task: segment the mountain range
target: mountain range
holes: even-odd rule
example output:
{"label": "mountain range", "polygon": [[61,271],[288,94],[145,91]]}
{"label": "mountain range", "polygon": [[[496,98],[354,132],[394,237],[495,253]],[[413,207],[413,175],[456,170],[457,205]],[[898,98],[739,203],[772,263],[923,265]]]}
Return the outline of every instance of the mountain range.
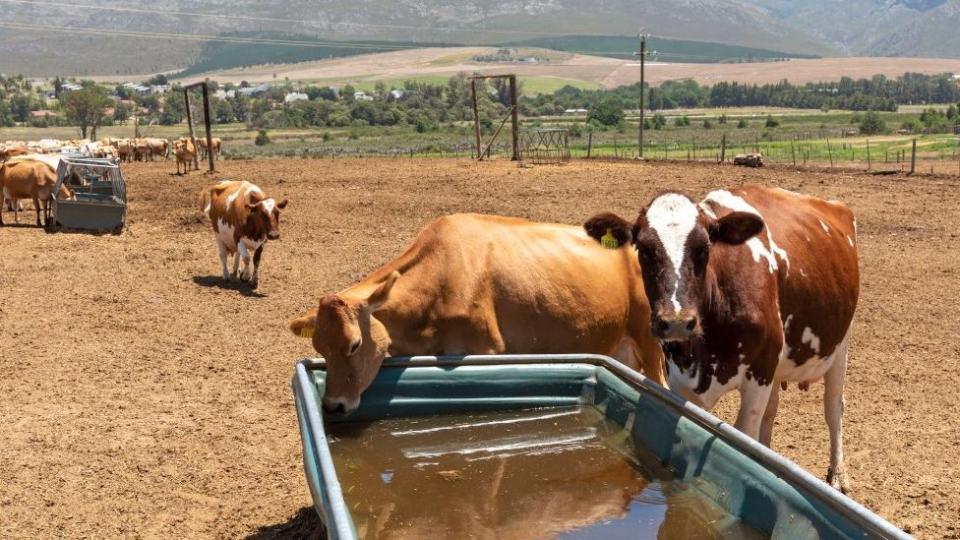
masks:
{"label": "mountain range", "polygon": [[565,35],[633,36],[642,30],[663,38],[730,44],[796,54],[826,56],[960,56],[960,0],[460,0],[149,0],[61,0],[9,0],[0,11],[0,72],[65,70],[75,65],[74,74],[114,74],[148,72],[186,67],[197,59],[207,37],[240,32],[271,32],[333,40],[375,40],[426,43],[494,44]]}

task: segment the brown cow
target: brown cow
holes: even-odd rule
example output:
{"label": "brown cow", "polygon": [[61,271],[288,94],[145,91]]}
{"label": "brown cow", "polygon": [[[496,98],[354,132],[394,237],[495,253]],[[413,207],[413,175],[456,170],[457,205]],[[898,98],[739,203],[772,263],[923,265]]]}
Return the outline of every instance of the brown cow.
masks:
{"label": "brown cow", "polygon": [[[207,145],[207,141],[205,137],[197,137],[197,143],[200,159],[206,159],[208,155]],[[211,138],[211,143],[214,159],[218,160],[222,142],[220,138],[215,137]]]}
{"label": "brown cow", "polygon": [[328,374],[323,406],[333,413],[351,412],[359,405],[361,394],[371,383],[387,355],[527,353],[593,353],[611,355],[663,385],[662,353],[649,331],[649,310],[635,257],[596,246],[578,227],[483,215],[452,215],[436,220],[425,227],[405,253],[356,284],[339,293],[322,296],[317,307],[290,323],[294,334],[312,338],[313,348],[327,359]]}
{"label": "brown cow", "polygon": [[[288,203],[286,199],[278,203],[273,198],[267,197],[259,187],[246,181],[233,181],[225,180],[200,192],[201,209],[212,224],[221,262],[224,281],[236,279],[241,257],[244,265],[239,278],[250,283],[254,287],[258,285],[260,263],[264,245],[268,239],[274,240],[279,238],[279,227],[280,211],[286,208]],[[227,271],[227,254],[234,255],[232,274]],[[251,267],[251,252],[253,263]]]}
{"label": "brown cow", "polygon": [[143,140],[149,150],[148,155],[151,162],[155,156],[165,159],[169,156],[170,148],[170,144],[167,139],[157,138],[147,138]]}
{"label": "brown cow", "polygon": [[[45,218],[49,207],[49,203],[57,178],[56,174],[50,166],[40,161],[28,160],[22,160],[0,164],[0,208],[4,206],[5,199],[9,198],[14,200],[25,199],[32,199],[36,213],[36,226],[42,226],[41,217],[41,201],[43,201],[43,214]],[[59,196],[63,198],[73,198],[73,193],[65,186],[61,185]],[[19,205],[14,205],[15,222],[19,224]],[[2,212],[0,212],[0,225],[3,225]]]}
{"label": "brown cow", "polygon": [[[191,138],[187,137],[177,140],[174,144],[174,153],[177,164],[177,174],[187,174],[192,168],[194,163],[194,159],[196,155],[196,149]],[[181,173],[181,165],[183,165],[183,173]]]}
{"label": "brown cow", "polygon": [[5,161],[14,157],[25,155],[32,153],[29,147],[25,145],[17,145],[15,146],[9,146],[4,148],[0,154],[0,162]]}
{"label": "brown cow", "polygon": [[669,191],[654,198],[632,225],[611,213],[594,217],[584,225],[593,238],[611,237],[618,246],[631,242],[638,252],[646,291],[650,300],[653,331],[664,346],[671,389],[703,407],[712,408],[723,394],[737,389],[742,399],[735,427],[769,447],[777,409],[779,385],[794,381],[802,386],[824,379],[824,407],[831,441],[828,483],[845,490],[847,483],[843,462],[842,439],[843,391],[852,321],[858,298],[859,280],[855,218],[843,204],[758,185],[738,189],[714,191],[698,204],[685,195]]}

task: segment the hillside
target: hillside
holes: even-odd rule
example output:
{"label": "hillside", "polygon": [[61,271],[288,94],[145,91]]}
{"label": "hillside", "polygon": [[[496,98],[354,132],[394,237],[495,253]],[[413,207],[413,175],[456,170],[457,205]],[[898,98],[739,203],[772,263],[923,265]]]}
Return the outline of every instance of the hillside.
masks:
{"label": "hillside", "polygon": [[806,0],[799,2],[788,0],[746,0],[750,3],[766,11],[768,15],[815,38],[831,44],[848,55],[879,56],[912,56],[957,57],[960,51],[960,0]]}
{"label": "hillside", "polygon": [[[834,50],[776,21],[763,10],[736,0],[599,0],[588,4],[581,0],[524,0],[504,3],[498,0],[470,0],[455,3],[448,0],[410,0],[399,2],[380,0],[295,0],[259,2],[252,0],[165,0],[161,3],[129,0],[120,5],[104,0],[93,0],[70,7],[66,4],[26,0],[6,3],[0,13],[0,71],[23,71],[32,75],[63,74],[65,66],[57,51],[65,52],[75,73],[113,75],[130,73],[131,64],[144,66],[141,72],[186,67],[198,58],[201,46],[208,37],[240,32],[270,32],[312,36],[328,40],[362,40],[493,45],[512,41],[561,35],[635,35],[640,28],[665,38],[721,43],[791,53],[826,55]],[[116,46],[118,32],[127,34],[123,46]],[[139,57],[135,63],[128,60],[131,55]]]}

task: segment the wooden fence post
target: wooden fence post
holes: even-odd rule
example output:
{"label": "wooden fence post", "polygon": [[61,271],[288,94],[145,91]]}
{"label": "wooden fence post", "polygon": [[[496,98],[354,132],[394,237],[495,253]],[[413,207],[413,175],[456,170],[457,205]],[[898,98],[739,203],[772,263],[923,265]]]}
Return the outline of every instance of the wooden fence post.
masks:
{"label": "wooden fence post", "polygon": [[916,153],[917,141],[915,137],[912,141],[911,165],[910,172],[911,175],[915,173],[916,161]]}
{"label": "wooden fence post", "polygon": [[722,136],[721,142],[721,146],[719,160],[720,164],[725,162],[726,138],[726,136],[725,132]]}
{"label": "wooden fence post", "polygon": [[868,165],[867,170],[871,170],[872,166],[870,150],[870,146],[869,139],[866,140],[866,145],[867,159]]}
{"label": "wooden fence post", "polygon": [[593,133],[591,130],[588,134],[588,138],[587,159],[591,159],[592,145],[592,141]]}
{"label": "wooden fence post", "polygon": [[830,165],[832,169],[834,165],[834,164],[832,152],[832,148],[830,144],[829,138],[826,139],[828,149],[828,153],[830,161]]}

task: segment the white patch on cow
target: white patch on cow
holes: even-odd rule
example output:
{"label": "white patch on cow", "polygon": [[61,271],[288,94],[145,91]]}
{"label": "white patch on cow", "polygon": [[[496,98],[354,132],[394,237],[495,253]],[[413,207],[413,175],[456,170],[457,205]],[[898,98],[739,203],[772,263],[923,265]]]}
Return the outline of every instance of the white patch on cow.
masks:
{"label": "white patch on cow", "polygon": [[227,208],[229,208],[233,205],[237,198],[241,196],[246,190],[244,185],[242,185],[227,197],[226,204]]}
{"label": "white patch on cow", "polygon": [[237,248],[234,238],[235,228],[224,220],[222,217],[217,221],[216,236],[218,241],[231,253],[236,252]]}
{"label": "white patch on cow", "polygon": [[672,292],[671,299],[675,311],[679,312],[681,308],[677,295],[681,278],[681,267],[684,257],[686,243],[691,231],[695,228],[699,214],[696,206],[686,197],[680,194],[670,193],[657,198],[648,209],[646,216],[649,224],[657,235],[673,266],[676,276],[676,281]]}
{"label": "white patch on cow", "polygon": [[802,277],[809,277],[801,267],[800,270],[799,270]]}
{"label": "white patch on cow", "polygon": [[700,369],[691,369],[689,373],[685,372],[672,362],[668,360],[667,364],[670,389],[677,392],[686,399],[708,410],[712,409],[723,395],[734,389],[739,388],[744,380],[747,369],[747,364],[739,364],[737,373],[722,385],[714,375],[706,391],[701,394],[695,393],[695,389],[699,386]]}
{"label": "white patch on cow", "polygon": [[741,343],[743,342],[738,342],[737,347],[739,348],[737,349],[742,349],[743,344]]}
{"label": "white patch on cow", "polygon": [[854,242],[852,238],[848,235],[846,236],[848,243],[851,247],[854,247]]}
{"label": "white patch on cow", "polygon": [[[777,370],[776,379],[791,382],[815,382],[821,380],[841,355],[846,355],[852,328],[852,322],[846,332],[843,339],[829,356],[823,357],[817,354],[809,358],[803,359],[790,358],[790,362],[781,362]],[[816,339],[816,347],[810,346],[819,354],[820,340],[805,328],[804,334],[801,338],[802,342],[812,341],[811,337]]]}
{"label": "white patch on cow", "polygon": [[269,216],[273,211],[276,205],[276,201],[272,198],[269,198],[262,201],[263,209]]}
{"label": "white patch on cow", "polygon": [[782,364],[789,357],[791,350],[787,341],[786,335],[788,331],[793,315],[791,314],[784,319],[782,324],[783,328],[783,333],[782,338],[783,338],[781,350],[778,359],[779,364]]}
{"label": "white patch on cow", "polygon": [[[776,272],[779,268],[777,256],[783,261],[789,272],[789,260],[787,252],[778,246],[774,240],[770,226],[765,226],[769,248],[765,246],[760,238],[755,236],[746,242],[756,263],[765,258],[770,273]],[[753,214],[763,219],[763,217],[758,210],[741,197],[733,194],[726,190],[719,190],[709,193],[699,206],[709,215],[716,220],[716,214],[709,209],[709,202],[735,211]]]}
{"label": "white patch on cow", "polygon": [[825,232],[826,234],[830,234],[830,230],[828,225],[821,219],[817,218],[821,226]]}
{"label": "white patch on cow", "polygon": [[854,217],[853,222],[853,226],[855,235],[859,234],[858,233],[858,228],[857,221]]}
{"label": "white patch on cow", "polygon": [[814,334],[810,327],[805,327],[802,334],[801,338],[801,342],[809,345],[812,350],[816,353],[820,353],[820,338]]}

